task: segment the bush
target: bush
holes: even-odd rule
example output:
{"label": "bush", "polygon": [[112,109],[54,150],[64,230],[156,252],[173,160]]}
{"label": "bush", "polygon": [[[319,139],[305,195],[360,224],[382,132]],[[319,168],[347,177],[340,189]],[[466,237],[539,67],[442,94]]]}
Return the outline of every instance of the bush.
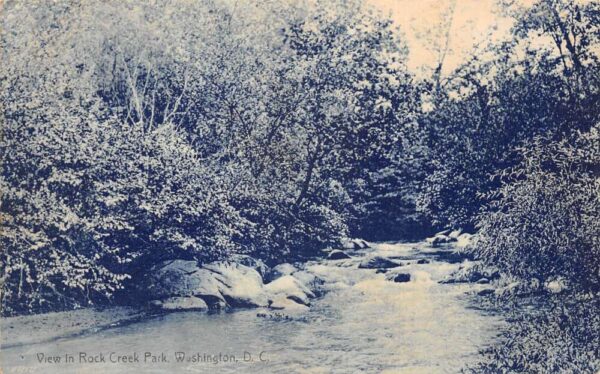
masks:
{"label": "bush", "polygon": [[[2,189],[2,251],[0,259],[4,281],[2,299],[3,313],[40,311],[52,307],[69,307],[101,302],[126,285],[126,280],[143,272],[164,258],[192,258],[202,262],[224,257],[238,248],[234,242],[246,223],[228,203],[223,190],[183,137],[173,126],[165,125],[144,132],[138,127],[111,121],[100,123],[81,124],[75,129],[54,124],[45,135],[57,131],[71,134],[81,146],[74,148],[70,142],[59,148],[61,157],[54,157],[56,149],[50,149],[38,139],[21,140],[26,147],[15,146],[15,138],[6,138],[2,145],[3,155],[10,149],[23,151],[17,159],[5,165],[0,181]],[[25,169],[24,161],[38,160],[38,167],[25,173],[14,174],[15,169]],[[38,150],[41,154],[34,154],[26,150]]]}
{"label": "bush", "polygon": [[479,363],[469,368],[465,372],[476,373],[562,373],[568,374],[595,373],[600,369],[600,309],[597,303],[588,297],[568,298],[561,296],[554,296],[553,298],[537,306],[536,311],[523,311],[522,305],[512,304],[508,328],[502,333],[500,342],[494,346],[483,351],[484,359]]}
{"label": "bush", "polygon": [[405,56],[389,23],[368,13],[359,1],[321,2],[302,10],[270,2],[249,2],[231,7],[230,1],[146,3],[142,1],[112,2],[92,0],[82,3],[72,1],[8,3],[2,13],[0,87],[2,110],[0,228],[3,314],[31,312],[103,302],[128,285],[131,278],[141,277],[154,263],[170,258],[187,258],[205,262],[242,252],[276,262],[289,255],[313,253],[347,235],[348,207],[353,201],[347,190],[361,164],[380,153],[383,139],[391,137],[389,119],[402,104],[395,93],[411,82],[403,63]]}
{"label": "bush", "polygon": [[477,255],[486,262],[499,266],[506,273],[527,279],[537,278],[542,283],[552,278],[563,277],[575,287],[587,290],[597,290],[600,285],[600,142],[599,126],[595,125],[589,132],[577,135],[574,139],[555,142],[538,139],[527,149],[523,149],[523,160],[516,168],[505,172],[498,176],[503,180],[502,186],[489,197],[493,202],[479,217],[480,238],[476,244]]}

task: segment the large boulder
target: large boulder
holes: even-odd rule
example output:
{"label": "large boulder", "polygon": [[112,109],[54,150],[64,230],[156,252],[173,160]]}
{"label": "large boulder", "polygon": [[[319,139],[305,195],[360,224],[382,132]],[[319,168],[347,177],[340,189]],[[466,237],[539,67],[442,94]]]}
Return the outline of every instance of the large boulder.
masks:
{"label": "large boulder", "polygon": [[228,305],[221,291],[221,284],[215,277],[213,271],[202,268],[193,274],[200,284],[193,290],[193,295],[201,298],[208,304],[211,309],[222,309]]}
{"label": "large boulder", "polygon": [[273,299],[271,303],[270,308],[276,310],[284,310],[291,311],[289,310],[298,311],[304,311],[308,310],[308,306],[304,304],[299,303],[296,301],[282,295],[276,295]]}
{"label": "large boulder", "polygon": [[347,254],[344,252],[340,250],[332,250],[327,257],[327,259],[331,260],[335,260],[350,259],[351,257]]}
{"label": "large boulder", "polygon": [[270,269],[262,260],[253,258],[253,257],[246,255],[238,254],[234,254],[226,261],[228,262],[237,263],[251,268],[255,270],[264,278],[270,270]]}
{"label": "large boulder", "polygon": [[319,293],[321,286],[325,283],[323,279],[312,273],[304,270],[293,273],[293,278],[295,278],[303,285],[314,293]]}
{"label": "large boulder", "polygon": [[151,305],[159,307],[165,310],[173,311],[186,310],[204,311],[208,310],[208,306],[206,302],[200,298],[192,296],[190,297],[171,297],[164,300],[156,300],[150,303]]}
{"label": "large boulder", "polygon": [[283,276],[290,275],[298,271],[298,269],[293,265],[288,263],[284,263],[275,266],[271,269],[269,271],[264,279],[265,282],[270,282],[275,280]]}
{"label": "large boulder", "polygon": [[[194,297],[202,299],[210,309],[223,308],[227,306],[240,307],[268,306],[268,297],[264,291],[262,277],[257,270],[239,263],[228,261],[211,263],[200,268],[195,261],[177,260],[171,260],[162,263],[154,267],[146,281],[146,290],[149,300],[173,300],[166,305],[185,305],[184,300],[175,298],[190,298]],[[191,299],[186,302],[196,301]],[[178,309],[174,307],[170,309]]]}
{"label": "large boulder", "polygon": [[362,269],[379,269],[392,268],[402,266],[401,264],[380,256],[373,257],[367,258],[360,263],[358,267]]}
{"label": "large boulder", "polygon": [[226,302],[219,288],[220,284],[214,276],[213,272],[199,267],[195,261],[179,260],[169,260],[154,266],[145,281],[145,292],[149,299],[156,300],[164,300],[176,297],[198,297],[203,299],[210,308],[222,308],[226,306]]}
{"label": "large boulder", "polygon": [[145,279],[145,290],[150,299],[161,299],[174,296],[194,296],[197,289],[203,285],[202,278],[196,273],[201,269],[195,261],[179,260],[169,260],[161,263],[153,267]]}
{"label": "large boulder", "polygon": [[203,269],[207,270],[213,273],[213,277],[218,281],[217,288],[230,306],[237,307],[256,307],[268,305],[268,299],[263,287],[263,281],[261,275],[255,270],[247,266],[238,263],[222,262],[206,264]]}
{"label": "large boulder", "polygon": [[314,298],[315,294],[297,279],[289,274],[281,277],[265,286],[265,289],[271,297],[272,301],[279,299],[282,297],[292,300],[297,303],[305,305],[310,305],[310,298]]}

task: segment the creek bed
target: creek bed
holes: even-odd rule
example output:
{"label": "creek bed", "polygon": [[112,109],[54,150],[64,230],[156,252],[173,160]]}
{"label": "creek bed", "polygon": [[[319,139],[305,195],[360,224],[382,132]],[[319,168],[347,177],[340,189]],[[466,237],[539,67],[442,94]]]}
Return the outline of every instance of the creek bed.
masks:
{"label": "creek bed", "polygon": [[[477,308],[472,293],[486,286],[466,283],[444,284],[438,283],[461,265],[440,255],[439,249],[428,248],[424,243],[379,243],[368,249],[354,252],[349,260],[324,260],[307,264],[307,269],[325,279],[326,294],[313,301],[309,310],[282,318],[258,318],[261,310],[247,309],[215,314],[183,312],[132,319],[131,323],[61,335],[61,326],[77,317],[72,314],[67,322],[61,313],[28,317],[33,330],[20,320],[21,330],[10,317],[2,320],[2,347],[0,361],[4,373],[327,373],[458,373],[460,369],[477,360],[479,350],[494,343],[504,323],[500,317]],[[411,275],[409,283],[395,283],[386,279],[386,275],[373,269],[359,269],[357,265],[366,256],[375,254],[396,259],[406,264],[397,270]],[[110,311],[85,311],[85,320],[94,320],[94,313],[98,313],[98,320],[105,320]],[[38,362],[49,357],[60,357],[60,363]],[[72,355],[74,363],[65,362],[65,354]],[[417,264],[418,259],[427,259],[428,263]],[[124,313],[122,309],[115,308],[115,313]],[[3,333],[13,324],[9,334]]]}

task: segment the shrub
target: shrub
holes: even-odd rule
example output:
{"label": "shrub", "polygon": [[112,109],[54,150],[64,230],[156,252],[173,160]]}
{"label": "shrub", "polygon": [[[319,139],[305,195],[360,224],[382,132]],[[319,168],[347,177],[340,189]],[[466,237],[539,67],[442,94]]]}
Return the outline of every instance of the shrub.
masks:
{"label": "shrub", "polygon": [[502,186],[489,197],[493,202],[479,217],[480,238],[477,243],[476,252],[484,261],[496,265],[509,274],[528,279],[536,278],[542,283],[552,278],[563,277],[572,283],[574,287],[584,289],[598,289],[600,282],[600,143],[599,126],[595,125],[589,132],[577,135],[573,140],[549,141],[538,139],[527,149],[522,149],[524,159],[516,168],[503,172],[499,177],[503,180]]}
{"label": "shrub", "polygon": [[482,352],[484,356],[482,361],[466,370],[471,373],[563,373],[567,374],[588,373],[596,373],[600,368],[600,310],[596,302],[587,297],[569,298],[562,296],[556,296],[537,306],[535,311],[524,311],[521,305],[512,304],[508,328],[502,333],[500,342]]}

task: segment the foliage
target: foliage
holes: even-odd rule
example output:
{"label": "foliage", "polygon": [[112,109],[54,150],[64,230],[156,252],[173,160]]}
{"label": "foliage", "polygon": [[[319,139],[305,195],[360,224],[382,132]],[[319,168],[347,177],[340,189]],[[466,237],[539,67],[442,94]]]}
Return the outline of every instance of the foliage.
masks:
{"label": "foliage", "polygon": [[487,262],[496,264],[508,273],[527,279],[536,278],[542,282],[552,278],[563,277],[584,288],[592,289],[600,287],[600,214],[600,138],[599,127],[595,125],[590,132],[582,133],[572,142],[565,140],[548,144],[539,139],[528,149],[523,149],[523,161],[511,170],[504,171],[499,177],[503,179],[502,185],[494,194],[489,208],[479,218],[480,239],[477,244],[477,254]]}
{"label": "foliage", "polygon": [[501,335],[502,343],[484,350],[482,361],[468,368],[465,372],[474,373],[574,373],[596,373],[600,367],[600,351],[600,312],[598,304],[593,301],[593,296],[567,297],[560,295],[540,304],[537,300],[536,311],[523,313],[522,305],[511,305],[510,325]]}
{"label": "foliage", "polygon": [[535,138],[541,136],[551,140],[558,140],[577,131],[587,131],[598,121],[599,87],[600,81],[597,74],[598,44],[597,21],[598,13],[597,4],[577,5],[570,1],[540,1],[527,8],[509,9],[514,16],[513,38],[504,42],[493,44],[473,55],[466,63],[440,82],[429,80],[425,82],[425,96],[429,109],[422,114],[420,122],[423,129],[422,145],[429,150],[425,159],[425,175],[417,195],[417,209],[422,212],[438,227],[454,227],[473,228],[476,223],[476,215],[480,208],[489,204],[488,193],[498,187],[497,180],[490,178],[505,169],[515,167],[520,159],[517,149],[524,147]]}
{"label": "foliage", "polygon": [[2,303],[5,313],[34,311],[58,305],[80,305],[109,298],[163,258],[188,258],[203,262],[243,252],[273,263],[314,254],[349,234],[372,240],[414,238],[440,227],[480,228],[479,255],[513,275],[546,279],[563,276],[586,290],[598,286],[598,152],[597,126],[600,89],[598,74],[598,6],[568,0],[537,1],[527,8],[505,5],[516,20],[510,40],[489,45],[447,77],[442,76],[453,9],[445,17],[438,34],[432,29],[433,48],[439,55],[433,76],[417,79],[406,69],[407,47],[392,23],[357,0],[316,1],[294,6],[287,2],[214,0],[204,2],[60,1],[5,2],[2,14],[2,66],[0,70],[2,117],[0,197],[3,288]]}
{"label": "foliage", "polygon": [[298,8],[270,2],[243,3],[221,0],[200,3],[183,1],[153,3],[88,1],[83,3],[64,0],[56,2],[8,2],[3,6],[2,25],[3,63],[1,73],[3,116],[1,199],[3,313],[21,313],[102,302],[141,277],[154,264],[166,258],[191,258],[203,263],[241,251],[273,262],[319,250],[346,235],[355,198],[352,188],[363,163],[381,154],[408,112],[402,101],[411,79],[404,66],[405,52],[388,21],[369,13],[359,2],[347,2],[348,8],[321,1]]}

